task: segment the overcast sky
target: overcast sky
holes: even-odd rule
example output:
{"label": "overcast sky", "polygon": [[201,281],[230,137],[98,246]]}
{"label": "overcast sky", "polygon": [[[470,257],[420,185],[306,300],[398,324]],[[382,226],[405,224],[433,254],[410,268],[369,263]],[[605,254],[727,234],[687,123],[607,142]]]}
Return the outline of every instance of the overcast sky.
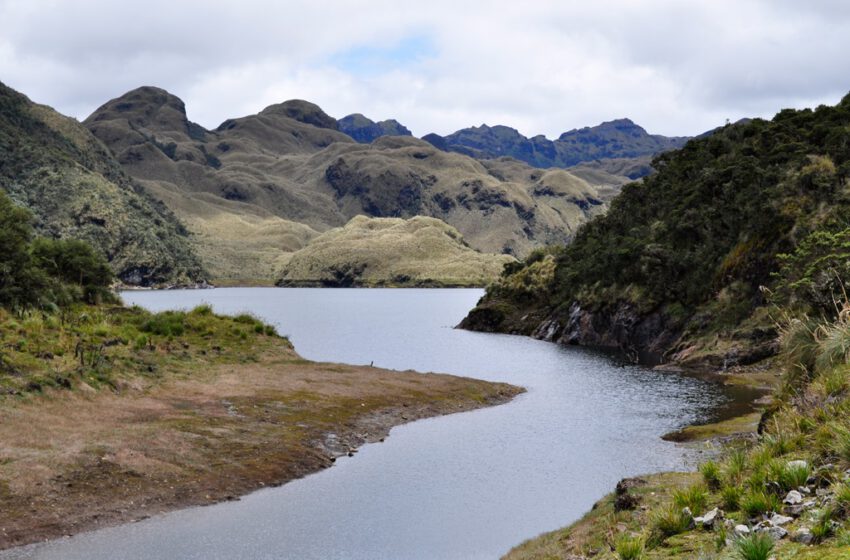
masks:
{"label": "overcast sky", "polygon": [[238,1],[146,0],[132,3],[109,0],[0,0],[0,80],[40,102],[82,119],[106,101],[143,84],[163,87],[186,101],[189,118],[211,129],[227,118],[256,113],[267,105],[298,97],[312,101],[336,118],[358,111],[374,119],[396,118],[419,136],[432,132],[443,134],[479,123],[510,125],[528,136],[542,133],[552,138],[566,130],[627,116],[654,133],[689,136],[745,116],[772,116],[779,108],[835,104],[850,88],[850,2],[843,0],[640,0],[554,0],[473,2],[461,0]]}

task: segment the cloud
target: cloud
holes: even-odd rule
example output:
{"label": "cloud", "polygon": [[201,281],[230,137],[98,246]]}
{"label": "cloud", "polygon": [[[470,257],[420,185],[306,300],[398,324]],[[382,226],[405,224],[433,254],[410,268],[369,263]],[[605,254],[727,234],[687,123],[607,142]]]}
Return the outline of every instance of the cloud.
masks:
{"label": "cloud", "polygon": [[842,1],[744,0],[686,1],[670,0],[570,2],[542,0],[532,3],[433,0],[427,3],[404,3],[382,0],[242,2],[151,0],[131,5],[101,0],[0,0],[0,79],[33,98],[82,119],[106,100],[141,85],[160,85],[184,99],[192,119],[208,127],[292,97],[312,100],[336,117],[359,111],[375,119],[396,118],[419,135],[433,131],[445,134],[462,127],[484,123],[510,125],[529,135],[543,133],[552,138],[565,130],[627,116],[653,132],[691,135],[744,116],[770,116],[781,108],[836,102],[850,87],[850,7]]}

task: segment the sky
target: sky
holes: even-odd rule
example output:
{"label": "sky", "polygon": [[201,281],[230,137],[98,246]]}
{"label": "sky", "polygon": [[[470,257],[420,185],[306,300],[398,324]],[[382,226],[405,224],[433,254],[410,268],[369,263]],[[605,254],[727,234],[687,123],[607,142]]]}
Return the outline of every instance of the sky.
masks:
{"label": "sky", "polygon": [[161,86],[185,101],[189,118],[210,129],[227,119],[255,113],[272,104],[295,98],[313,101],[336,119],[357,111],[377,121],[394,117],[419,136],[432,132],[446,134],[467,126],[504,124],[530,136],[557,137],[561,132],[627,116],[653,133],[690,136],[743,117],[770,117],[782,108],[836,104],[850,89],[850,2],[843,0],[536,0],[532,1],[404,0],[285,0],[281,1],[151,0],[130,3],[111,0],[0,0],[0,81],[81,121],[104,102],[142,85]]}

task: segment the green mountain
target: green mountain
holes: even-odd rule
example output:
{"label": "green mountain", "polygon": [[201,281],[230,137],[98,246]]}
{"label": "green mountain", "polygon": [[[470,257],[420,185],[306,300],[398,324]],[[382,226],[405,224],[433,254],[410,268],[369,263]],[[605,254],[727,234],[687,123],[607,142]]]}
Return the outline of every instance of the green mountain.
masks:
{"label": "green mountain", "polygon": [[128,284],[148,286],[152,285],[194,283],[204,280],[202,268],[190,245],[187,231],[166,207],[140,190],[112,156],[109,150],[78,122],[62,115],[45,106],[36,104],[7,86],[0,84],[0,186],[15,203],[27,209],[34,215],[36,231],[41,235],[53,238],[86,240],[106,257],[118,278]]}
{"label": "green mountain", "polygon": [[[648,134],[644,129],[628,119],[618,119],[595,126],[563,132],[554,142],[541,135],[528,138],[512,128],[500,125],[494,126],[483,125],[460,130],[444,137],[429,133],[424,139],[438,148],[457,152],[481,159],[504,157],[512,157],[536,167],[569,167],[596,160],[641,158],[650,157],[665,151],[681,147],[689,139],[685,137],[668,137]],[[648,173],[648,168],[634,168],[628,176],[634,180]]]}
{"label": "green mountain", "polygon": [[360,114],[351,114],[337,121],[339,130],[347,134],[360,143],[369,143],[382,136],[412,136],[411,132],[397,121],[393,119],[375,122]]}
{"label": "green mountain", "polygon": [[759,120],[726,126],[708,137],[692,140],[681,150],[665,153],[653,160],[658,173],[624,187],[604,216],[597,217],[581,228],[572,244],[560,251],[534,253],[524,264],[511,267],[461,325],[471,329],[522,333],[569,344],[620,347],[636,357],[672,360],[681,363],[707,362],[719,367],[755,361],[776,352],[774,307],[829,316],[843,293],[842,278],[850,277],[850,188],[850,99],[848,95],[835,107],[821,106],[814,110],[783,110],[771,121]]}
{"label": "green mountain", "polygon": [[524,256],[536,247],[569,241],[579,224],[606,210],[607,202],[627,179],[600,171],[582,178],[563,170],[540,170],[509,158],[480,161],[455,153],[446,153],[421,140],[403,136],[383,136],[366,145],[337,130],[339,123],[312,103],[291,101],[268,107],[256,115],[227,120],[215,130],[206,130],[188,120],[182,100],[158,88],[142,87],[105,104],[84,121],[88,129],[111,149],[125,171],[152,196],[164,202],[192,230],[194,246],[216,282],[272,281],[290,254],[303,248],[320,233],[346,224],[355,216],[410,218],[421,216],[435,217],[456,228],[473,249],[483,252]]}

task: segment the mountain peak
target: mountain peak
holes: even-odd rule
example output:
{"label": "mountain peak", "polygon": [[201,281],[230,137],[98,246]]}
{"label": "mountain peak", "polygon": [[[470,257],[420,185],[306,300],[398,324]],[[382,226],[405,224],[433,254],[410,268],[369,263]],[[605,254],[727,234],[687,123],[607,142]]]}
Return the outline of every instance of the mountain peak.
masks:
{"label": "mountain peak", "polygon": [[338,125],[336,119],[328,115],[316,104],[304,100],[294,99],[281,103],[270,105],[261,111],[260,115],[279,115],[287,117],[303,123],[326,129],[338,130]]}

